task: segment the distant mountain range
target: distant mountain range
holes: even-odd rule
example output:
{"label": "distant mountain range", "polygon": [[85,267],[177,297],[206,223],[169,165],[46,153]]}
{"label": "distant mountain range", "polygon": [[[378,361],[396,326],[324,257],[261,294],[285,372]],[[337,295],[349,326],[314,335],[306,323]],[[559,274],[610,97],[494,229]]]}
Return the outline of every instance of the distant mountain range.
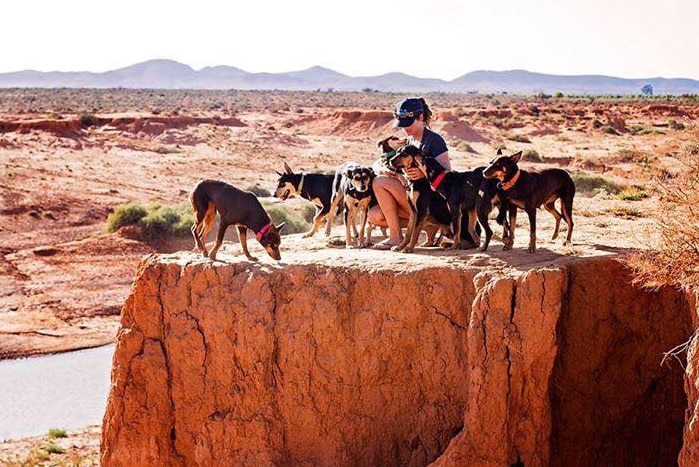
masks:
{"label": "distant mountain range", "polygon": [[699,94],[699,81],[682,78],[671,79],[661,78],[627,79],[598,75],[582,75],[568,76],[534,73],[523,70],[501,71],[474,71],[450,81],[420,78],[400,73],[390,73],[378,76],[364,77],[352,77],[321,67],[314,67],[301,71],[281,73],[252,73],[230,66],[207,67],[197,71],[184,64],[169,60],[152,60],[104,73],[83,72],[51,72],[23,71],[0,74],[0,88],[117,88],[146,89],[220,89],[257,90],[312,90],[407,92],[421,93],[438,92],[472,93],[553,94],[560,92],[566,95],[640,95],[643,87],[650,85],[655,95]]}

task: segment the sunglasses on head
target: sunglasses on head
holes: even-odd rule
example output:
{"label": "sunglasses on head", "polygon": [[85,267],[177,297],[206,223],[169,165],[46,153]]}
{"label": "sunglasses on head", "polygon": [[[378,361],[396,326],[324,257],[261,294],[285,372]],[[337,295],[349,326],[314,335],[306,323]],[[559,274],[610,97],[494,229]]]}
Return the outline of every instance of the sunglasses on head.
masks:
{"label": "sunglasses on head", "polygon": [[421,111],[409,111],[405,109],[397,109],[394,113],[395,118],[400,119],[410,118],[415,117],[421,113]]}

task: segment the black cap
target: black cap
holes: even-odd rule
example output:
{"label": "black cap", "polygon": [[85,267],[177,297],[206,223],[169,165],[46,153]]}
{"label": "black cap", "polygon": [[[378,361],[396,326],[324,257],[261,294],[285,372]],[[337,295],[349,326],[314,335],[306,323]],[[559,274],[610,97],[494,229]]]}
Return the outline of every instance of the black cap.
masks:
{"label": "black cap", "polygon": [[407,98],[402,101],[396,106],[396,110],[394,114],[396,121],[393,127],[402,127],[402,128],[410,126],[418,116],[424,112],[422,101],[420,98]]}

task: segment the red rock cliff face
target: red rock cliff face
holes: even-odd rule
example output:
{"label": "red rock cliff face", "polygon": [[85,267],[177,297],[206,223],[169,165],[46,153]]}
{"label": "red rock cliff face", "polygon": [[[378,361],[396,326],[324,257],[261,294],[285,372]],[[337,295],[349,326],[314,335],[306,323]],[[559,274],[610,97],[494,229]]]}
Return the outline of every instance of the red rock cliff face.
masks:
{"label": "red rock cliff face", "polygon": [[521,273],[491,271],[425,263],[401,268],[311,263],[277,266],[261,263],[208,264],[183,254],[148,258],[141,267],[132,292],[123,309],[102,442],[102,465],[427,465],[509,465],[518,461],[530,465],[665,465],[676,462],[682,439],[686,401],[681,370],[660,367],[661,355],[690,336],[690,306],[682,295],[669,291],[650,293],[634,288],[621,265],[610,259],[585,260]]}

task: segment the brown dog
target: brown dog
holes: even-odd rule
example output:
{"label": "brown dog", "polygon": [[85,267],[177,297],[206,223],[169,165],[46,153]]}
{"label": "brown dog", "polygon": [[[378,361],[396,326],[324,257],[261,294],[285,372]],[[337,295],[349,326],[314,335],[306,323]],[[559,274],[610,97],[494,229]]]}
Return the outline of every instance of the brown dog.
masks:
{"label": "brown dog", "polygon": [[[528,251],[533,254],[536,250],[536,209],[542,206],[555,217],[555,228],[552,240],[557,238],[561,219],[565,218],[568,228],[567,236],[564,245],[570,244],[573,229],[572,210],[575,191],[575,185],[569,174],[564,170],[555,168],[547,169],[537,172],[530,172],[520,169],[518,165],[522,155],[521,151],[509,156],[500,155],[483,171],[483,176],[490,179],[497,178],[500,182],[498,195],[509,202],[509,237],[504,249],[508,250],[513,247],[517,208],[521,208],[528,214],[530,227],[530,240]],[[556,209],[554,203],[557,199],[561,200],[561,214]]]}
{"label": "brown dog", "polygon": [[[258,260],[249,253],[247,246],[247,228],[251,229],[255,233],[258,240],[272,258],[276,260],[281,260],[279,249],[281,241],[280,232],[285,223],[275,226],[254,193],[241,190],[220,180],[200,180],[190,194],[190,201],[195,214],[196,220],[191,229],[195,242],[195,248],[202,252],[203,256],[214,260],[223,240],[228,225],[236,225],[242,249],[247,258],[252,261]],[[214,248],[208,254],[205,243],[216,218],[216,211],[220,217],[220,223]]]}

